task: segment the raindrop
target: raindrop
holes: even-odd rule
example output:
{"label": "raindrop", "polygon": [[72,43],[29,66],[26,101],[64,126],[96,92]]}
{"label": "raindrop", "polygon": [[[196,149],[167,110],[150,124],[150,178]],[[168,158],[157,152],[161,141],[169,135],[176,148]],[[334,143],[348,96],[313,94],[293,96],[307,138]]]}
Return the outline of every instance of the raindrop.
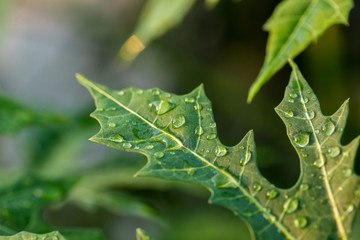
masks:
{"label": "raindrop", "polygon": [[255,182],[252,187],[253,187],[253,189],[257,192],[261,191],[262,188],[260,184],[256,182]]}
{"label": "raindrop", "polygon": [[302,99],[301,97],[301,103],[305,104],[308,103],[309,99],[307,97],[303,97]]}
{"label": "raindrop", "polygon": [[340,155],[341,151],[341,149],[337,146],[330,146],[327,150],[327,151],[329,155],[329,156],[334,157],[336,157]]}
{"label": "raindrop", "polygon": [[218,136],[214,133],[210,133],[212,134],[207,135],[207,140],[212,140],[216,138]]}
{"label": "raindrop", "polygon": [[307,118],[311,120],[312,119],[315,117],[315,112],[311,110],[308,110],[306,113]]}
{"label": "raindrop", "polygon": [[124,142],[126,143],[123,143],[123,148],[128,149],[130,149],[132,146],[132,144],[128,142]]}
{"label": "raindrop", "polygon": [[201,126],[197,126],[195,129],[195,133],[197,136],[201,136],[204,132],[202,127]]}
{"label": "raindrop", "polygon": [[198,104],[194,106],[195,110],[197,110],[201,111],[203,108],[202,104],[198,103]]}
{"label": "raindrop", "polygon": [[109,127],[113,127],[112,128],[116,127],[116,124],[112,122],[110,122],[109,125]]}
{"label": "raindrop", "polygon": [[241,166],[245,166],[250,160],[252,156],[252,152],[247,148],[244,154],[243,155],[240,160],[240,164]]}
{"label": "raindrop", "polygon": [[124,138],[119,134],[113,134],[115,135],[111,135],[109,139],[111,141],[120,143],[124,141]]}
{"label": "raindrop", "polygon": [[334,133],[335,129],[335,125],[330,118],[327,118],[323,124],[321,128],[322,131],[325,136],[330,136]]}
{"label": "raindrop", "polygon": [[346,167],[342,169],[342,176],[347,177],[351,176],[352,172],[352,169],[348,167]]}
{"label": "raindrop", "polygon": [[273,199],[277,197],[278,196],[278,192],[272,189],[266,192],[266,197],[269,199]]}
{"label": "raindrop", "polygon": [[157,100],[159,101],[154,101],[149,104],[150,107],[154,107],[156,111],[157,114],[160,115],[164,114],[168,112],[174,108],[175,108],[175,104],[169,103],[168,101],[164,100]]}
{"label": "raindrop", "polygon": [[307,223],[307,218],[305,217],[298,217],[300,218],[296,218],[294,221],[294,223],[295,227],[299,228],[303,228],[306,227]]}
{"label": "raindrop", "polygon": [[294,103],[294,99],[293,98],[289,98],[288,101],[290,103]]}
{"label": "raindrop", "polygon": [[215,149],[215,152],[216,156],[221,157],[226,155],[227,154],[227,150],[224,146],[220,145],[217,145]]}
{"label": "raindrop", "polygon": [[298,96],[296,92],[292,92],[288,94],[290,95],[289,96],[292,98],[296,98]]}
{"label": "raindrop", "polygon": [[185,97],[185,102],[188,103],[194,103],[195,101],[196,100],[192,97],[187,97],[189,96]]}
{"label": "raindrop", "polygon": [[346,212],[350,213],[354,211],[355,207],[353,204],[349,204],[346,209]]}
{"label": "raindrop", "polygon": [[146,150],[150,150],[154,148],[155,147],[151,144],[147,145],[143,148]]}
{"label": "raindrop", "polygon": [[305,191],[309,189],[309,185],[307,184],[301,184],[300,186],[300,190]]}
{"label": "raindrop", "polygon": [[162,152],[158,152],[154,153],[154,156],[158,159],[163,158],[164,157],[164,153]]}
{"label": "raindrop", "polygon": [[296,211],[298,209],[299,201],[297,198],[292,198],[294,199],[289,199],[284,203],[283,207],[287,213],[292,213]]}
{"label": "raindrop", "polygon": [[186,120],[185,119],[184,115],[182,114],[178,114],[177,116],[176,114],[172,120],[172,124],[174,128],[179,128],[184,125]]}
{"label": "raindrop", "polygon": [[216,123],[215,122],[211,122],[209,125],[210,128],[215,128],[216,127]]}
{"label": "raindrop", "polygon": [[290,111],[285,111],[285,112],[284,114],[286,118],[292,118],[294,115],[293,111],[289,110]]}
{"label": "raindrop", "polygon": [[316,168],[321,168],[323,165],[324,167],[325,161],[324,157],[321,157],[317,159],[313,162],[312,166]]}
{"label": "raindrop", "polygon": [[310,134],[306,132],[301,131],[301,132],[296,133],[293,137],[293,139],[295,143],[298,147],[305,147],[309,144],[310,138]]}

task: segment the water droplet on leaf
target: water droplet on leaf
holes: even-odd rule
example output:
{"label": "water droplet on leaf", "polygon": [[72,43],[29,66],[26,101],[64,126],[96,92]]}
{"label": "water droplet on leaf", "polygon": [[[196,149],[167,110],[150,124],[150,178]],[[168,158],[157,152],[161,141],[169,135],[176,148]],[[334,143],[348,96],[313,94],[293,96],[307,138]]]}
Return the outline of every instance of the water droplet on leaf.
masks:
{"label": "water droplet on leaf", "polygon": [[268,191],[267,190],[266,197],[269,199],[273,199],[277,197],[278,196],[278,192],[272,189]]}
{"label": "water droplet on leaf", "polygon": [[168,102],[169,101],[163,100],[157,100],[159,101],[154,101],[149,104],[149,106],[155,108],[157,114],[160,115],[164,114],[168,112],[174,108],[175,108],[176,105]]}
{"label": "water droplet on leaf", "polygon": [[334,157],[336,157],[340,155],[341,151],[341,149],[337,146],[330,146],[327,151],[329,155],[329,156]]}
{"label": "water droplet on leaf", "polygon": [[300,186],[300,190],[305,191],[309,189],[309,185],[307,184],[301,184]]}
{"label": "water droplet on leaf", "polygon": [[314,161],[312,166],[316,168],[322,168],[320,167],[324,166],[325,162],[324,157],[320,157],[322,158],[319,158]]}
{"label": "water droplet on leaf", "polygon": [[330,118],[327,118],[323,124],[321,128],[322,131],[325,136],[330,136],[334,133],[335,129],[335,125]]}
{"label": "water droplet on leaf", "polygon": [[184,115],[182,114],[177,114],[177,116],[176,114],[172,120],[172,124],[174,128],[179,128],[184,125],[186,120],[185,119]]}
{"label": "water droplet on leaf", "polygon": [[207,140],[212,140],[216,138],[218,136],[214,133],[207,135]]}
{"label": "water droplet on leaf", "polygon": [[224,146],[220,145],[217,145],[215,149],[215,152],[216,156],[221,157],[226,155],[227,154],[227,150]]}
{"label": "water droplet on leaf", "polygon": [[299,228],[303,228],[306,227],[307,223],[307,218],[305,217],[298,217],[300,218],[296,218],[294,221],[294,223],[295,227]]}
{"label": "water droplet on leaf", "polygon": [[301,97],[301,103],[305,104],[308,103],[309,99],[307,97],[303,97],[302,99]]}
{"label": "water droplet on leaf", "polygon": [[290,95],[289,96],[292,98],[296,98],[298,96],[296,92],[292,92],[288,94]]}
{"label": "water droplet on leaf", "polygon": [[128,142],[124,143],[123,144],[123,148],[128,149],[130,149],[132,146],[132,144]]}
{"label": "water droplet on leaf", "polygon": [[204,132],[202,127],[201,126],[197,126],[195,129],[195,133],[197,136],[201,136]]}
{"label": "water droplet on leaf", "polygon": [[255,182],[252,187],[253,187],[253,189],[257,192],[259,192],[262,188],[260,184],[256,182]]}
{"label": "water droplet on leaf", "polygon": [[187,97],[189,96],[185,97],[185,102],[188,103],[194,103],[195,101],[196,100],[192,97]]}
{"label": "water droplet on leaf", "polygon": [[309,144],[310,138],[310,134],[308,132],[304,132],[302,131],[298,133],[296,133],[293,137],[294,143],[299,147],[305,147]]}
{"label": "water droplet on leaf", "polygon": [[351,176],[352,172],[352,169],[348,167],[346,167],[342,169],[342,176],[347,177]]}
{"label": "water droplet on leaf", "polygon": [[294,212],[298,209],[299,201],[297,198],[294,198],[290,199],[286,200],[286,201],[283,206],[283,207],[287,213],[292,213]]}
{"label": "water droplet on leaf", "polygon": [[285,115],[286,118],[290,118],[294,116],[294,115],[293,111],[292,111],[288,110],[290,111],[285,111],[284,115]]}
{"label": "water droplet on leaf", "polygon": [[158,152],[154,153],[154,156],[158,159],[163,158],[164,157],[164,153],[162,152]]}
{"label": "water droplet on leaf", "polygon": [[210,128],[215,128],[216,127],[216,123],[215,122],[211,122],[209,125]]}
{"label": "water droplet on leaf", "polygon": [[109,139],[111,141],[120,143],[124,141],[124,138],[119,134],[113,134],[115,135],[111,135]]}
{"label": "water droplet on leaf", "polygon": [[306,113],[307,118],[311,120],[312,119],[315,117],[315,112],[311,110],[308,110]]}
{"label": "water droplet on leaf", "polygon": [[252,156],[252,152],[247,148],[245,152],[241,158],[239,163],[240,163],[241,166],[245,166],[250,160]]}
{"label": "water droplet on leaf", "polygon": [[116,124],[112,122],[110,122],[109,125],[109,127],[113,127],[112,128],[116,127]]}

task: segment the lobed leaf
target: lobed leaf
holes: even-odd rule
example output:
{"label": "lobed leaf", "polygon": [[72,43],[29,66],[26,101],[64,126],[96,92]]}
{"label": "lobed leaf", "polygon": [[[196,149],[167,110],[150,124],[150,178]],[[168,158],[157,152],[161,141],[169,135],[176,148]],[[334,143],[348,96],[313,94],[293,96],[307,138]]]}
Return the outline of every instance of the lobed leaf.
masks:
{"label": "lobed leaf", "polygon": [[120,150],[140,153],[148,157],[148,163],[136,174],[142,176],[152,176],[195,183],[208,188],[211,193],[210,202],[227,207],[248,222],[256,239],[349,239],[355,210],[359,203],[360,195],[359,179],[352,171],[359,138],[344,147],[339,143],[344,128],[348,110],[348,101],[332,116],[327,117],[322,114],[318,100],[294,63],[292,63],[293,71],[283,101],[275,110],[283,120],[287,128],[287,133],[300,158],[301,174],[297,184],[289,189],[278,189],[260,174],[256,162],[256,149],[252,130],[234,147],[224,146],[218,138],[210,101],[206,96],[202,85],[189,94],[180,96],[168,93],[156,88],[147,90],[132,88],[116,91],[90,81],[78,74],[78,81],[87,88],[95,99],[96,111],[91,114],[101,125],[100,131],[89,140]]}
{"label": "lobed leaf", "polygon": [[313,41],[320,37],[327,29],[336,24],[348,24],[348,16],[353,4],[353,0],[305,0],[301,1],[295,0],[283,0],[276,8],[273,14],[264,26],[265,30],[269,31],[269,36],[266,51],[266,55],[264,63],[259,74],[249,90],[248,102],[251,102],[254,97],[263,85],[278,71],[284,66],[289,58],[294,58],[305,49]]}

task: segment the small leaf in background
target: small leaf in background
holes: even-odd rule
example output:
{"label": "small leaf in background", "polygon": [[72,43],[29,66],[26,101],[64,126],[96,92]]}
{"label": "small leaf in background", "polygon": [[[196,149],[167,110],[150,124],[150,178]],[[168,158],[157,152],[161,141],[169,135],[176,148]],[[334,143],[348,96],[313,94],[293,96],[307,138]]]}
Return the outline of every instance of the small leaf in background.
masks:
{"label": "small leaf in background", "polygon": [[18,103],[4,96],[0,92],[0,134],[11,134],[15,133],[20,130],[24,127],[31,125],[40,124],[61,123],[65,122],[64,116],[58,116],[45,113],[37,112],[21,105]]}
{"label": "small leaf in background", "polygon": [[26,232],[20,232],[12,236],[0,236],[0,240],[35,240],[39,239],[44,240],[66,240],[59,232],[55,231],[53,232],[52,232],[44,234],[38,234]]}
{"label": "small leaf in background", "polygon": [[262,176],[258,170],[256,162],[256,151],[252,130],[247,134],[240,143],[233,147],[224,146],[218,139],[210,101],[206,97],[202,85],[189,94],[179,96],[156,89],[143,90],[132,88],[116,91],[90,81],[80,75],[77,76],[80,83],[87,87],[94,98],[97,109],[90,115],[99,121],[102,129],[90,140],[121,150],[141,153],[148,157],[148,163],[136,174],[197,183],[211,190],[210,202],[225,206],[246,220],[252,228],[256,239],[296,239],[300,236],[305,239],[330,239],[335,238],[348,239],[351,235],[351,226],[360,198],[360,185],[358,177],[353,173],[353,165],[359,141],[359,137],[346,146],[341,146],[340,141],[348,111],[348,100],[333,116],[324,116],[321,112],[319,103],[314,93],[303,77],[295,64],[291,62],[293,71],[283,100],[276,110],[286,125],[288,135],[300,158],[301,170],[300,178],[296,185],[289,189],[280,189],[275,187]]}
{"label": "small leaf in background", "polygon": [[[121,48],[119,52],[119,57],[126,61],[132,61],[150,42],[159,37],[175,26],[181,22],[192,6],[196,0],[147,0],[144,8],[138,21],[138,23],[133,34]],[[213,1],[207,1],[210,2],[215,2]]]}
{"label": "small leaf in background", "polygon": [[269,31],[269,36],[266,51],[265,61],[259,74],[249,90],[248,99],[250,103],[254,97],[263,85],[278,71],[284,66],[289,58],[294,58],[299,54],[313,41],[319,38],[327,29],[335,24],[348,24],[348,15],[353,6],[353,0],[307,0],[303,1],[293,0],[283,0],[277,7],[273,14],[264,26],[265,30]]}
{"label": "small leaf in background", "polygon": [[2,185],[0,188],[0,235],[12,235],[21,231],[26,231],[40,233],[45,233],[53,230],[46,224],[45,224],[42,218],[41,213],[44,208],[49,205],[60,201],[64,199],[71,185],[69,182],[65,183],[60,181],[48,180],[41,179],[34,177],[24,177],[11,185],[3,187]]}
{"label": "small leaf in background", "polygon": [[148,235],[143,229],[137,228],[136,231],[136,239],[139,240],[151,240],[151,239]]}

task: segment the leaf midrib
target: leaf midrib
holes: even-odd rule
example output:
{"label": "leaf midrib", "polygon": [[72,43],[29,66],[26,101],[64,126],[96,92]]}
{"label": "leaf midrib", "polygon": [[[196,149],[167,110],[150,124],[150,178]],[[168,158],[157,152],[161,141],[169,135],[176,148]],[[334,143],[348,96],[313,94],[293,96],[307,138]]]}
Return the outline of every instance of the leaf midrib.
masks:
{"label": "leaf midrib", "polygon": [[[181,141],[172,135],[162,129],[158,128],[153,124],[143,117],[126,106],[109,94],[97,86],[80,75],[78,75],[79,81],[91,87],[95,90],[114,102],[127,111],[133,114],[138,117],[151,127],[162,132],[166,135],[173,139],[173,140],[179,144],[179,146],[183,148],[191,153],[196,157],[206,164],[227,177],[229,181],[233,183],[246,197],[248,197],[263,214],[267,215],[266,219],[270,224],[274,224],[288,239],[293,240],[297,240],[290,232],[286,227],[286,226],[279,222],[277,218],[267,211],[265,207],[262,206],[260,202],[245,190],[230,174],[219,168],[192,150],[183,145]],[[271,219],[276,219],[276,221],[271,221]]]}
{"label": "leaf midrib", "polygon": [[[322,168],[321,166],[321,171],[324,177],[323,179],[326,190],[327,193],[329,198],[332,210],[334,214],[334,218],[341,238],[343,240],[348,240],[344,227],[341,221],[340,215],[332,189],[329,182],[327,172],[325,168],[326,164],[323,164]],[[306,116],[306,117],[312,129],[313,137],[314,135],[317,150],[318,150],[321,161],[325,163],[325,160],[321,150],[321,146],[319,142],[319,140],[315,132],[315,129],[313,124],[311,120]],[[299,75],[298,77],[297,71],[294,71],[295,79],[299,89],[302,89],[300,88],[301,86],[299,80]],[[301,103],[303,107],[305,112],[309,111],[308,110],[304,102],[305,101],[301,101]],[[303,100],[305,100],[301,91],[299,91],[300,97]]]}

